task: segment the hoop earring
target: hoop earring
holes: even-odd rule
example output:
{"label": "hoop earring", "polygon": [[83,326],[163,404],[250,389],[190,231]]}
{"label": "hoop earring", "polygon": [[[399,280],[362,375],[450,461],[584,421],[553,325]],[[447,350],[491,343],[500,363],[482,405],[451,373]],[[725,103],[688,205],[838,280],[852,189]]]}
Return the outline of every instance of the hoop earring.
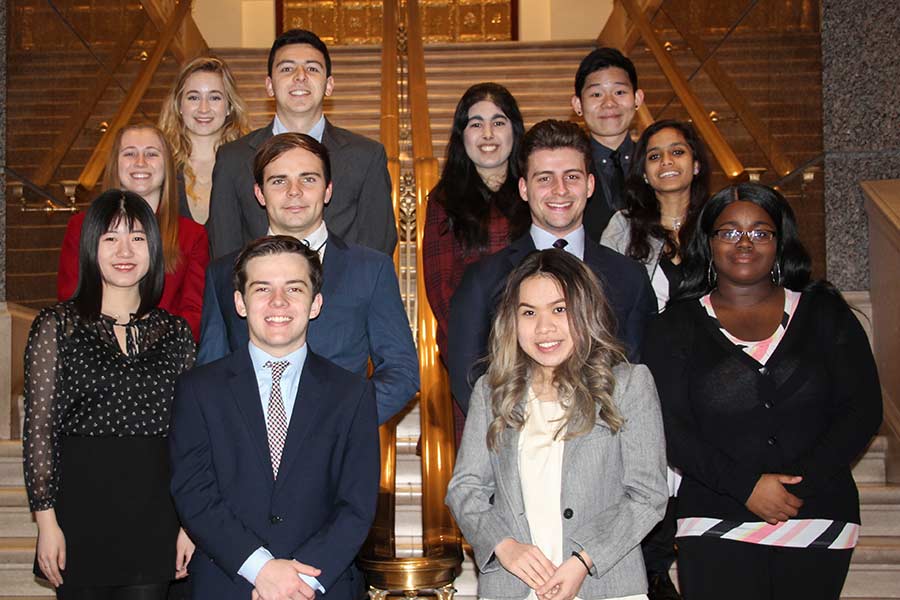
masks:
{"label": "hoop earring", "polygon": [[776,286],[782,286],[782,275],[780,265],[780,261],[776,260],[771,271],[772,282]]}
{"label": "hoop earring", "polygon": [[716,287],[717,275],[712,258],[709,261],[707,277],[709,288],[712,289]]}

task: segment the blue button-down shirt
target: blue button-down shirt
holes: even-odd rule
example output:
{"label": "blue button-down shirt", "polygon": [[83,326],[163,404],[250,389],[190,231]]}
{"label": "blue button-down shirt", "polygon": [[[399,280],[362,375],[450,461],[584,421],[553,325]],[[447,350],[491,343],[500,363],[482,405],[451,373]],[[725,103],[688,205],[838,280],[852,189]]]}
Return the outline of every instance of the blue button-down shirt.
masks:
{"label": "blue button-down shirt", "polygon": [[[266,363],[270,361],[288,361],[288,365],[282,374],[280,382],[284,407],[288,424],[291,420],[300,379],[309,348],[305,343],[301,348],[283,357],[275,357],[270,355],[250,342],[248,346],[250,355],[257,381],[263,412],[268,424],[268,405],[273,382],[271,367],[265,367]],[[239,569],[238,574],[246,578],[253,586],[260,571],[267,562],[275,558],[265,547],[260,547],[249,556]],[[325,589],[316,578],[301,574],[297,575],[313,589],[325,594]]]}
{"label": "blue button-down shirt", "polygon": [[[324,114],[308,132],[298,132],[301,133],[306,133],[317,141],[321,143],[325,127],[325,118]],[[273,135],[277,135],[290,132],[290,131],[279,119],[276,114],[273,124]]]}

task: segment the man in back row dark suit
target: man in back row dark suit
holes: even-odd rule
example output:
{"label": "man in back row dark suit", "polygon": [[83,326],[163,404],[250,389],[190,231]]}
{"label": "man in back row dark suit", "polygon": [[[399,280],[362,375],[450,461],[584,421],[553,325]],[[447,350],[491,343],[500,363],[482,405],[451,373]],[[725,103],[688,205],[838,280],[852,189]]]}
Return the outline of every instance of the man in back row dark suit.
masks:
{"label": "man in back row dark suit", "polygon": [[[310,323],[308,337],[312,351],[364,377],[371,357],[379,420],[382,424],[403,408],[419,388],[418,360],[392,261],[383,253],[343,241],[326,225],[323,215],[332,196],[332,179],[328,149],[309,136],[296,133],[285,133],[270,138],[261,145],[253,164],[256,200],[265,208],[270,233],[288,235],[304,241],[320,255],[324,276],[322,290],[324,309]],[[203,306],[198,364],[204,364],[246,348],[248,340],[247,322],[236,312],[231,273],[237,255],[235,251],[212,262],[207,269]]]}
{"label": "man in back row dark suit", "polygon": [[171,490],[182,524],[198,546],[189,567],[195,598],[230,600],[300,598],[312,600],[319,591],[326,599],[349,600],[359,598],[364,586],[353,561],[374,519],[380,469],[374,388],[364,377],[350,373],[318,355],[306,344],[307,324],[322,309],[322,269],[315,251],[290,236],[271,236],[253,242],[240,254],[234,269],[235,305],[248,322],[250,343],[223,359],[194,369],[178,380],[169,439],[172,473]]}
{"label": "man in back row dark suit", "polygon": [[585,261],[599,279],[617,321],[617,336],[625,347],[630,360],[636,361],[647,321],[656,311],[656,300],[645,270],[639,263],[600,245],[586,236],[583,221],[585,206],[595,187],[595,180],[591,172],[591,146],[586,134],[574,123],[547,119],[535,125],[523,138],[519,158],[520,170],[519,191],[522,199],[528,203],[532,219],[531,230],[504,249],[475,263],[467,269],[451,301],[448,366],[454,398],[465,413],[474,382],[487,368],[479,360],[486,356],[494,309],[504,288],[507,276],[530,252],[554,247],[561,248]]}
{"label": "man in back row dark suit", "polygon": [[276,113],[271,123],[219,148],[215,163],[207,228],[210,240],[211,258],[215,259],[240,249],[244,244],[265,234],[268,226],[266,215],[254,198],[253,158],[263,143],[274,135],[287,132],[306,133],[329,148],[336,184],[327,217],[331,231],[349,243],[359,244],[391,255],[398,241],[391,199],[391,183],[386,164],[386,154],[382,145],[368,138],[334,126],[325,118],[323,110],[324,98],[331,95],[334,87],[330,58],[327,47],[315,33],[295,28],[283,33],[273,43],[268,59],[267,94],[275,99]]}

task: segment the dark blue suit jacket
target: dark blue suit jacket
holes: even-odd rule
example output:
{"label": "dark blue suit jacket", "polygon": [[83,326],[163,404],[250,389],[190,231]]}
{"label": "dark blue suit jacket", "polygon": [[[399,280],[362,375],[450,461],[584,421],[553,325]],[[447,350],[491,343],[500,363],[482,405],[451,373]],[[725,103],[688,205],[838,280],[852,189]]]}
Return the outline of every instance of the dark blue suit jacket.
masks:
{"label": "dark blue suit jacket", "polygon": [[[370,357],[374,368],[372,378],[375,385],[379,422],[383,423],[403,408],[419,389],[418,359],[409,324],[400,296],[398,284],[392,261],[384,254],[364,247],[346,243],[329,231],[323,266],[323,307],[319,316],[310,322],[307,338],[313,351],[352,372],[365,377]],[[207,269],[204,296],[198,364],[204,364],[246,347],[249,339],[246,321],[235,312],[232,273],[236,252],[212,262]]]}
{"label": "dark blue suit jacket", "polygon": [[[474,382],[486,371],[486,364],[478,361],[487,355],[489,337],[497,305],[503,292],[508,274],[530,253],[536,250],[531,234],[527,233],[502,250],[470,265],[451,299],[448,344],[448,366],[453,396],[464,412],[468,410],[468,402]],[[657,313],[657,302],[644,267],[637,262],[599,244],[585,237],[584,261],[599,279],[616,319],[616,332],[619,339],[624,344],[630,361],[637,362],[645,328],[649,318]]]}
{"label": "dark blue suit jacket", "polygon": [[261,399],[248,348],[186,373],[178,380],[169,436],[172,473],[171,491],[182,523],[198,547],[189,567],[196,597],[247,600],[253,587],[237,573],[244,561],[262,545],[277,558],[292,558],[321,569],[318,579],[326,589],[326,598],[355,600],[360,590],[360,575],[352,564],[374,520],[380,470],[379,445],[373,385],[309,351],[303,368],[277,479],[273,477]]}

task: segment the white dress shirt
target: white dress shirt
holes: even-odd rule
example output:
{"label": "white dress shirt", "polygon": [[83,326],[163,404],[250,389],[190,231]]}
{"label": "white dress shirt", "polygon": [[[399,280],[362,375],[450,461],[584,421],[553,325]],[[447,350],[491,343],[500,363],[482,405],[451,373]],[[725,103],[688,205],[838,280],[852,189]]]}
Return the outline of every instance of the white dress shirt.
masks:
{"label": "white dress shirt", "polygon": [[[328,232],[325,222],[322,221],[319,227],[308,236],[299,240],[305,243],[311,248],[316,251],[319,257],[320,261],[324,261],[324,256],[327,244]],[[267,232],[267,236],[275,235],[270,227]]]}
{"label": "white dress shirt", "polygon": [[530,230],[530,234],[537,250],[543,250],[553,248],[553,244],[559,239],[565,239],[567,243],[564,250],[582,260],[584,256],[585,240],[585,230],[582,226],[561,238],[540,228],[536,224],[532,224]]}
{"label": "white dress shirt", "polygon": [[[298,132],[301,133],[305,133],[317,141],[321,143],[325,127],[325,118],[324,114],[308,132]],[[273,124],[273,135],[277,135],[291,132],[279,119],[276,114]]]}

